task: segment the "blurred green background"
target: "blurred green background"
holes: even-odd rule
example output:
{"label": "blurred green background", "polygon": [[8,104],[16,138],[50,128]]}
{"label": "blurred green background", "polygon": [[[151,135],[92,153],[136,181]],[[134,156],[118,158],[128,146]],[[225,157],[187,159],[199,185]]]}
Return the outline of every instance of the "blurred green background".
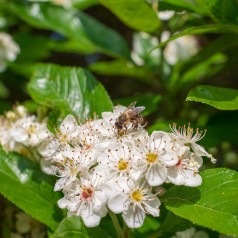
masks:
{"label": "blurred green background", "polygon": [[[73,0],[69,1],[57,0],[42,1],[24,0],[0,0],[0,32],[5,32],[9,34],[19,47],[20,51],[16,56],[16,60],[9,60],[5,62],[7,67],[0,74],[0,112],[4,113],[16,103],[22,103],[28,107],[31,112],[36,112],[37,105],[31,99],[27,90],[27,84],[34,73],[34,67],[36,63],[51,63],[63,66],[71,66],[87,68],[104,86],[115,105],[119,103],[126,106],[133,101],[137,101],[137,105],[144,105],[146,109],[144,115],[147,121],[149,131],[158,130],[164,130],[169,131],[169,124],[175,122],[181,125],[191,123],[192,126],[207,130],[207,135],[200,143],[218,159],[216,166],[238,170],[238,110],[238,72],[238,5],[236,0],[150,0],[146,1],[136,0],[126,1],[88,0]],[[3,62],[0,36],[0,64]],[[204,168],[213,166],[205,162]],[[234,90],[222,90],[223,87]]]}

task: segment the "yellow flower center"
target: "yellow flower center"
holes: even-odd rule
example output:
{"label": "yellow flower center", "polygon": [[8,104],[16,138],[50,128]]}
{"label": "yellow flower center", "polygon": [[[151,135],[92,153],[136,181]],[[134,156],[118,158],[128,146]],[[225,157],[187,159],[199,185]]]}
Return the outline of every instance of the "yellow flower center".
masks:
{"label": "yellow flower center", "polygon": [[34,125],[30,125],[28,129],[27,128],[27,133],[30,135],[34,134],[36,131],[36,126]]}
{"label": "yellow flower center", "polygon": [[64,133],[60,134],[59,138],[62,143],[66,143],[67,141],[67,134],[62,134]]}
{"label": "yellow flower center", "polygon": [[157,154],[153,153],[147,153],[146,156],[146,160],[150,163],[154,163],[157,159],[158,158]]}
{"label": "yellow flower center", "polygon": [[135,190],[131,193],[131,195],[132,199],[137,202],[140,202],[142,200],[143,196],[143,195],[139,189]]}
{"label": "yellow flower center", "polygon": [[118,162],[118,169],[121,170],[126,170],[128,166],[128,162],[122,159],[121,158]]}

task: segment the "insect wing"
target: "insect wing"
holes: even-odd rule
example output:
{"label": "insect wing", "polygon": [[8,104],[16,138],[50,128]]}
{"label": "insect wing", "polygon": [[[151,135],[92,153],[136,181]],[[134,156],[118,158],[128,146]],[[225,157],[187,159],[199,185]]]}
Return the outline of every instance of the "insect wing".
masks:
{"label": "insect wing", "polygon": [[137,107],[133,110],[138,114],[145,110],[145,107],[143,106],[138,106],[140,107]]}
{"label": "insect wing", "polygon": [[134,109],[137,102],[135,101],[131,103],[130,103],[128,107],[127,106],[126,110]]}
{"label": "insect wing", "polygon": [[141,112],[146,108],[142,106],[141,107],[137,107],[133,109],[129,109],[131,110],[128,112],[130,116],[131,120],[133,118],[134,119],[138,117],[138,116],[141,117],[140,112]]}

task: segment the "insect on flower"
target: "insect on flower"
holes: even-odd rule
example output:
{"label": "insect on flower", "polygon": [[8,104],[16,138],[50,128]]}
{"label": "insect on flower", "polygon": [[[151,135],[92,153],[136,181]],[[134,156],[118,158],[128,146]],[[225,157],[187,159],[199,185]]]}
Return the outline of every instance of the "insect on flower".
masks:
{"label": "insect on flower", "polygon": [[144,120],[141,114],[140,113],[146,108],[143,106],[135,107],[136,103],[136,101],[134,101],[120,114],[116,120],[115,125],[118,135],[121,135],[119,136],[126,134],[127,131],[130,126],[130,129],[136,129],[140,126],[143,126],[144,122]]}

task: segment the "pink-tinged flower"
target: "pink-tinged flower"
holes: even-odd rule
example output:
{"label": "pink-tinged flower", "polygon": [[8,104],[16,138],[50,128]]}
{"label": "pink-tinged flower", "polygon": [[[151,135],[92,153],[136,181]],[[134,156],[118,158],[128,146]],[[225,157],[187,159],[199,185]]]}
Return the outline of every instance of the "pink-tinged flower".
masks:
{"label": "pink-tinged flower", "polygon": [[173,166],[168,168],[168,173],[167,175],[168,181],[174,184],[178,185],[182,185],[194,187],[201,185],[202,181],[202,179],[200,175],[199,174],[199,169],[202,165],[203,161],[201,157],[189,151],[186,151],[183,155],[179,157],[179,160],[177,164]]}
{"label": "pink-tinged flower", "polygon": [[82,217],[84,224],[88,227],[94,227],[99,225],[101,218],[107,214],[107,210],[106,205],[108,198],[107,192],[103,191],[103,186],[104,178],[103,174],[99,174],[98,172],[94,172],[92,175],[87,178],[82,178],[73,182],[70,186],[63,190],[65,196],[57,202],[60,208],[67,208],[69,212],[68,215],[76,215]]}

